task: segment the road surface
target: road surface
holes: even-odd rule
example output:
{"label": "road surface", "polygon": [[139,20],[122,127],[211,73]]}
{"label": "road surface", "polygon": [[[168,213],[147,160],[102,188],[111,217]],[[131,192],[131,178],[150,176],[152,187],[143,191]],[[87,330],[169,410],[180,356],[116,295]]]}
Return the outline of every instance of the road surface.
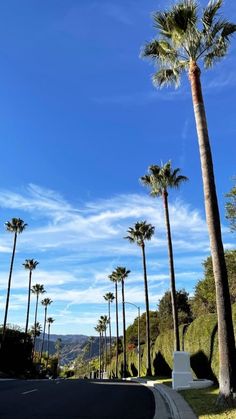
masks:
{"label": "road surface", "polygon": [[11,419],[15,418],[28,419],[38,418],[45,419],[131,419],[152,419],[155,411],[155,404],[153,395],[151,391],[145,387],[135,383],[117,381],[81,380],[59,380],[0,380],[0,419]]}

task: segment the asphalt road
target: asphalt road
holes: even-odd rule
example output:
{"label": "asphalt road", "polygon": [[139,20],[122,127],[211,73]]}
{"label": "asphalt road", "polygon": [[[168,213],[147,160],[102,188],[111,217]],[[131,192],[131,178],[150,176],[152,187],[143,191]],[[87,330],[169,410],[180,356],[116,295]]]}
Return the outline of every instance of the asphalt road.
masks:
{"label": "asphalt road", "polygon": [[0,419],[18,418],[25,419],[39,418],[44,419],[76,419],[152,419],[155,411],[155,404],[152,392],[147,388],[136,383],[124,382],[89,380],[62,380],[14,380],[10,381],[4,380],[0,380]]}

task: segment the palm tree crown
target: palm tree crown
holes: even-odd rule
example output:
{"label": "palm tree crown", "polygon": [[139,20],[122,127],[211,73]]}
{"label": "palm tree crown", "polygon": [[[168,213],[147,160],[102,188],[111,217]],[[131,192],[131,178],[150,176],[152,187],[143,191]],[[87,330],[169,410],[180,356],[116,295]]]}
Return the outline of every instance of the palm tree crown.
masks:
{"label": "palm tree crown", "polygon": [[30,304],[31,286],[32,271],[36,268],[39,262],[33,259],[26,259],[24,264],[23,265],[27,271],[28,269],[29,271],[29,275],[28,294],[28,299],[27,310],[26,321],[25,330],[25,334],[27,334],[28,328],[29,318]]}
{"label": "palm tree crown", "polygon": [[145,221],[141,221],[135,223],[134,227],[130,227],[127,231],[128,235],[124,238],[127,239],[132,243],[137,243],[137,245],[142,246],[143,246],[145,241],[147,240],[151,240],[155,230],[155,227]]}
{"label": "palm tree crown", "polygon": [[129,274],[131,271],[127,269],[124,267],[118,266],[115,270],[116,277],[121,281],[122,281],[127,278]]}
{"label": "palm tree crown", "polygon": [[53,302],[50,298],[44,298],[41,302],[42,305],[46,307],[45,308]]}
{"label": "palm tree crown", "polygon": [[7,221],[5,224],[7,231],[12,232],[18,234],[22,233],[24,229],[25,229],[28,224],[24,223],[24,221],[22,219],[18,218],[12,218],[12,220],[11,221]]}
{"label": "palm tree crown", "polygon": [[158,86],[174,84],[178,86],[180,82],[180,77],[183,71],[189,69],[192,64],[202,60],[206,69],[212,67],[214,63],[226,55],[230,41],[230,37],[236,30],[236,25],[224,19],[218,17],[218,11],[222,4],[222,0],[211,0],[205,8],[201,17],[198,16],[198,3],[194,0],[183,0],[176,4],[169,10],[155,12],[153,16],[154,20],[154,26],[158,32],[158,37],[145,45],[141,53],[141,57],[147,57],[152,59],[156,65],[158,70],[153,77],[153,83]]}
{"label": "palm tree crown", "polygon": [[103,296],[105,300],[109,302],[113,302],[113,301],[115,298],[113,293],[111,292],[106,293],[104,296]]}
{"label": "palm tree crown", "polygon": [[33,271],[35,268],[36,270],[36,268],[39,263],[39,262],[33,259],[27,259],[26,259],[24,264],[23,262],[23,266],[24,266],[26,270]]}
{"label": "palm tree crown", "polygon": [[180,168],[172,169],[171,162],[172,161],[168,161],[168,162],[161,166],[155,165],[151,165],[148,170],[150,173],[145,175],[140,178],[142,184],[146,186],[150,187],[150,196],[157,197],[163,195],[163,193],[166,193],[169,188],[178,188],[182,182],[189,180],[186,176],[180,175]]}
{"label": "palm tree crown", "polygon": [[36,296],[42,294],[46,292],[45,288],[44,290],[44,285],[42,284],[36,284],[32,286],[31,291],[34,294],[36,294]]}
{"label": "palm tree crown", "polygon": [[48,317],[47,319],[47,323],[50,325],[51,324],[56,320],[51,317]]}

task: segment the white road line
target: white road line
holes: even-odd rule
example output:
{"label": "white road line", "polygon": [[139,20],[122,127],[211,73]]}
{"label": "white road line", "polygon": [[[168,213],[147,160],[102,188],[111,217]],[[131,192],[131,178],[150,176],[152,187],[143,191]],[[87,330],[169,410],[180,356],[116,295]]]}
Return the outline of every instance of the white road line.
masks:
{"label": "white road line", "polygon": [[30,390],[22,393],[20,393],[24,395],[30,393],[37,391],[39,390],[37,389],[32,389],[34,390]]}

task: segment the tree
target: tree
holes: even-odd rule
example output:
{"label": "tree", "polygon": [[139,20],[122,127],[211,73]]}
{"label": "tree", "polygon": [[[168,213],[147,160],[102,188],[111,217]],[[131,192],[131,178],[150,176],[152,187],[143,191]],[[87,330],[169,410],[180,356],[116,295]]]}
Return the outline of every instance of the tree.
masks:
{"label": "tree", "polygon": [[103,297],[108,303],[108,309],[109,327],[109,359],[111,363],[111,357],[112,359],[111,352],[111,320],[110,305],[114,300],[115,298],[113,293],[111,292],[107,292]]}
{"label": "tree", "polygon": [[131,243],[135,243],[141,247],[142,253],[143,268],[144,278],[145,300],[146,310],[146,333],[147,355],[146,367],[147,369],[147,375],[152,375],[151,364],[151,357],[150,334],[150,329],[149,306],[148,285],[146,264],[145,245],[145,240],[151,240],[155,230],[155,227],[150,224],[147,224],[146,221],[141,221],[135,223],[134,227],[130,227],[127,232],[129,235],[124,238],[129,240]]}
{"label": "tree", "polygon": [[[159,333],[159,316],[157,311],[149,311],[150,327],[150,334],[151,342],[154,343]],[[138,318],[137,316],[132,324],[128,327],[126,331],[127,343],[135,346],[136,348],[138,345]],[[140,317],[140,343],[141,345],[145,344],[146,338],[146,313],[143,313]]]}
{"label": "tree", "polygon": [[[205,315],[209,313],[214,313],[217,311],[216,306],[216,294],[215,289],[213,268],[211,255],[203,262],[204,271],[204,275],[203,279],[198,281],[195,287],[194,295],[191,301],[191,304],[194,317],[197,317],[201,315]],[[226,250],[225,253],[225,257],[228,276],[231,302],[232,304],[236,302],[236,250]]]}
{"label": "tree", "polygon": [[102,366],[101,361],[102,357],[101,352],[101,347],[102,343],[101,343],[103,328],[103,326],[100,321],[94,329],[99,333],[99,378],[101,379]]}
{"label": "tree", "polygon": [[231,231],[234,232],[236,231],[236,184],[231,188],[230,192],[225,195],[225,196],[230,199],[227,201],[225,206],[226,210],[226,218],[229,220],[230,226]]}
{"label": "tree", "polygon": [[102,336],[104,331],[104,369],[106,372],[107,366],[107,334],[106,336],[107,327],[109,323],[109,319],[107,315],[102,315],[104,316],[100,316],[100,318],[99,323],[100,321],[101,326],[103,326],[102,331]]}
{"label": "tree", "polygon": [[117,285],[120,280],[117,276],[115,271],[114,271],[107,277],[114,283],[115,287],[115,294],[116,312],[116,369],[115,367],[116,373],[116,377],[118,377],[118,364],[119,346],[119,328],[118,309],[118,289]]}
{"label": "tree", "polygon": [[149,166],[149,172],[150,173],[140,178],[142,183],[147,186],[151,189],[150,194],[153,197],[158,197],[162,195],[165,215],[166,228],[168,247],[169,259],[170,281],[173,323],[174,325],[174,332],[175,350],[178,351],[180,350],[180,343],[178,325],[178,310],[176,300],[175,274],[174,267],[174,262],[172,242],[170,223],[169,215],[168,198],[168,189],[177,188],[179,187],[181,183],[187,180],[187,177],[183,176],[179,174],[180,170],[179,168],[173,170],[171,166],[171,162],[169,160],[167,163],[161,166],[153,165]]}
{"label": "tree", "polygon": [[[50,336],[51,324],[56,320],[51,317],[49,317],[47,318],[48,330],[48,335],[47,350],[47,363],[48,365],[49,355],[49,350]],[[46,367],[47,369],[47,364]]]}
{"label": "tree", "polygon": [[[35,314],[34,329],[36,332],[37,326],[36,328],[37,322],[37,317],[38,307],[39,295],[45,293],[46,291],[43,284],[37,284],[36,282],[36,284],[32,286],[31,292],[36,295],[36,299]],[[35,334],[34,339],[33,346],[35,349],[35,343],[37,334],[36,336]]]}
{"label": "tree", "polygon": [[125,302],[124,285],[124,281],[128,276],[130,272],[130,270],[128,270],[124,267],[118,266],[115,271],[116,273],[116,275],[121,283],[122,289],[122,304],[123,324],[123,378],[126,378],[127,372],[126,349],[126,329],[125,310]]}
{"label": "tree", "polygon": [[205,68],[210,68],[217,61],[226,55],[230,42],[230,38],[236,30],[236,25],[217,15],[222,4],[222,0],[211,0],[204,10],[200,19],[198,15],[198,3],[194,0],[184,0],[173,5],[172,9],[154,13],[154,25],[158,32],[157,38],[145,45],[141,56],[152,59],[157,67],[157,71],[153,77],[154,84],[159,87],[172,84],[179,85],[180,77],[184,71],[188,71],[191,88],[200,154],[206,216],[209,234],[216,290],[217,311],[218,319],[219,357],[220,362],[219,385],[219,394],[218,403],[223,403],[227,401],[232,401],[236,390],[236,352],[227,275],[221,231],[220,218],[214,176],[212,156],[201,84],[199,61],[203,60]]}
{"label": "tree", "polygon": [[37,324],[33,324],[30,329],[30,335],[34,337],[37,336],[37,337],[40,336],[40,335],[42,331],[42,327],[40,323],[38,322],[35,323]]}
{"label": "tree", "polygon": [[[158,309],[159,326],[160,332],[164,332],[164,331],[169,329],[173,329],[172,303],[171,299],[171,295],[170,291],[166,291],[162,298],[159,300]],[[191,309],[189,301],[189,294],[183,289],[176,292],[176,301],[178,309],[178,314],[179,324],[187,324],[191,322],[192,318]]]}
{"label": "tree", "polygon": [[28,293],[28,297],[27,310],[26,321],[25,330],[25,334],[27,334],[28,328],[29,319],[30,303],[31,288],[32,272],[37,266],[39,262],[33,259],[26,259],[24,264],[23,265],[27,271],[28,269],[29,271],[29,276]]}
{"label": "tree", "polygon": [[21,234],[25,229],[27,225],[22,219],[18,218],[12,218],[12,220],[5,223],[6,228],[8,232],[14,233],[13,249],[12,254],[9,275],[7,292],[5,310],[3,328],[2,335],[2,343],[4,343],[6,331],[7,320],[9,303],[11,286],[11,281],[13,269],[15,254],[17,240],[18,234]]}
{"label": "tree", "polygon": [[41,303],[44,307],[44,320],[43,335],[41,348],[40,357],[40,362],[41,364],[42,355],[44,346],[45,334],[46,329],[47,313],[47,309],[49,305],[53,302],[50,298],[44,298],[41,302]]}
{"label": "tree", "polygon": [[55,348],[57,353],[58,363],[58,373],[60,368],[60,363],[62,348],[62,339],[60,338],[58,338],[55,343]]}

